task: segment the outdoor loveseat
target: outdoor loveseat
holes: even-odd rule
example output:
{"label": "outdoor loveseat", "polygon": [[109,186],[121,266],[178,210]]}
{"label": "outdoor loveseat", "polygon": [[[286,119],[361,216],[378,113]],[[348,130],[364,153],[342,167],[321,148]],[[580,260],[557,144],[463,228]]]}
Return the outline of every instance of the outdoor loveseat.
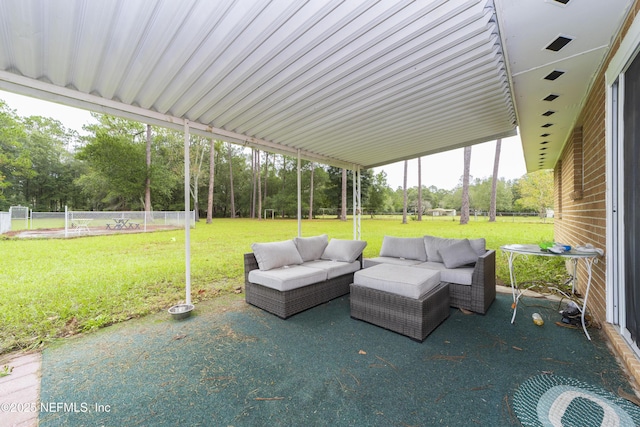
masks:
{"label": "outdoor loveseat", "polygon": [[484,314],[496,297],[495,274],[495,250],[486,250],[486,239],[447,239],[428,235],[423,237],[413,238],[405,238],[388,236],[384,237],[379,257],[364,259],[364,269],[379,264],[390,264],[439,271],[442,283],[448,283],[450,306]]}
{"label": "outdoor loveseat", "polygon": [[362,268],[362,253],[366,245],[366,241],[333,239],[329,241],[327,235],[305,238],[297,238],[281,242],[261,243],[252,244],[253,252],[244,254],[245,280],[245,294],[246,302],[281,317],[285,318],[338,297],[349,293],[349,287],[353,280],[354,273]]}

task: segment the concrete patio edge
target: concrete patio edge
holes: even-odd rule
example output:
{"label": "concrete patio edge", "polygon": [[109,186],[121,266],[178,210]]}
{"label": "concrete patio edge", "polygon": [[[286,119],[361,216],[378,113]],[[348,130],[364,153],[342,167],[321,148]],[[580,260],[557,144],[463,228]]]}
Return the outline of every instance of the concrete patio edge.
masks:
{"label": "concrete patio edge", "polygon": [[38,425],[39,404],[41,377],[41,368],[42,356],[40,352],[22,353],[10,355],[6,358],[0,358],[0,367],[9,366],[12,370],[11,374],[0,378],[0,415],[3,425],[14,427],[29,427]]}

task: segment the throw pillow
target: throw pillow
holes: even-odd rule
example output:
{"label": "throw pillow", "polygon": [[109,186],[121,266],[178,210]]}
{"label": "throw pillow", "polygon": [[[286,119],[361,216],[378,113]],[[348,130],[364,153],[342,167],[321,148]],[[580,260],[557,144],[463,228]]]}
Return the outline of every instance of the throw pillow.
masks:
{"label": "throw pillow", "polygon": [[301,264],[303,261],[292,239],[288,241],[264,243],[255,243],[251,245],[251,247],[258,263],[259,269],[264,271],[289,265]]}
{"label": "throw pillow", "polygon": [[294,242],[301,256],[303,261],[312,261],[320,258],[328,244],[328,238],[327,233],[319,236],[305,238],[299,237],[294,238]]}
{"label": "throw pillow", "polygon": [[486,240],[483,238],[479,238],[477,239],[469,239],[471,246],[479,257],[486,253]]}
{"label": "throw pillow", "polygon": [[445,267],[451,269],[474,263],[479,259],[477,254],[471,245],[468,239],[462,239],[457,242],[440,249],[439,253],[443,260]]}
{"label": "throw pillow", "polygon": [[438,237],[428,235],[424,235],[424,242],[428,260],[430,262],[443,262],[442,258],[439,251],[460,241],[462,239],[450,239]]}
{"label": "throw pillow", "polygon": [[404,238],[388,236],[384,236],[380,254],[380,256],[400,258],[423,261],[427,261],[427,255],[423,238]]}
{"label": "throw pillow", "polygon": [[321,259],[336,261],[354,262],[362,253],[367,244],[367,241],[352,240],[332,239],[329,243],[322,254]]}

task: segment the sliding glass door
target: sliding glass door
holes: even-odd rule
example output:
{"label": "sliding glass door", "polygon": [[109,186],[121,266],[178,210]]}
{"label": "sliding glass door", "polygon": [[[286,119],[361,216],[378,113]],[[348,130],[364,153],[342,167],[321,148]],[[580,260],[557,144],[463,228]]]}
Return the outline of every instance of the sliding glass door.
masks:
{"label": "sliding glass door", "polygon": [[625,317],[625,324],[632,341],[638,345],[640,334],[640,167],[640,57],[636,56],[624,74],[624,101],[622,105],[622,118],[624,123],[621,142],[623,155],[622,160],[622,166],[623,170],[621,176],[624,181],[622,192],[623,201],[621,205],[624,234],[623,251],[625,269],[624,273]]}

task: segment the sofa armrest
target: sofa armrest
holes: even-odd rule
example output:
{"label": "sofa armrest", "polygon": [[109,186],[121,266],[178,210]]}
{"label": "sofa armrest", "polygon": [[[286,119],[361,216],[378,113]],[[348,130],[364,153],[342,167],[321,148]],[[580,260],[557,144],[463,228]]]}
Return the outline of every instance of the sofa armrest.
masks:
{"label": "sofa armrest", "polygon": [[250,271],[255,270],[259,268],[257,260],[253,252],[249,252],[251,253],[245,253],[244,256],[244,267],[245,281],[245,285],[249,282],[248,277]]}
{"label": "sofa armrest", "polygon": [[488,308],[495,298],[496,294],[495,259],[496,254],[495,250],[487,250],[486,253],[479,257],[474,270],[472,278],[472,301],[482,301],[482,307],[478,307],[478,312],[485,313]]}

